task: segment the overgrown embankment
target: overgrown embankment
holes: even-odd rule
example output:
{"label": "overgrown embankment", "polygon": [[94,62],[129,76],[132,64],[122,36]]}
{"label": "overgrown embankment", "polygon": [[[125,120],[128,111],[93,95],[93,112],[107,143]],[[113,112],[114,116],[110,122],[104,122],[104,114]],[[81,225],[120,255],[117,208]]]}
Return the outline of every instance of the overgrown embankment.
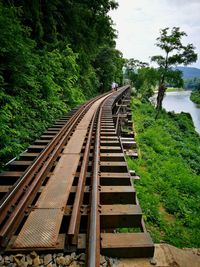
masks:
{"label": "overgrown embankment", "polygon": [[155,120],[155,109],[148,103],[142,103],[136,99],[132,99],[132,107],[133,119],[137,135],[136,137],[141,154],[141,158],[134,160],[128,159],[129,167],[135,170],[141,176],[141,180],[135,182],[139,200],[143,210],[144,216],[148,230],[150,231],[155,242],[163,240],[176,246],[181,247],[200,247],[200,185],[200,136],[195,132],[192,121],[189,115],[184,113],[177,114],[162,112],[157,120]]}
{"label": "overgrown embankment", "polygon": [[9,160],[21,152],[58,117],[66,111],[101,92],[108,90],[113,79],[120,84],[122,80],[122,67],[124,62],[121,52],[115,49],[115,31],[112,26],[112,21],[108,15],[109,10],[116,8],[117,4],[110,0],[100,2],[96,0],[83,2],[76,0],[72,1],[0,1],[0,8],[0,106],[0,168]]}
{"label": "overgrown embankment", "polygon": [[51,49],[51,51],[46,48],[38,49],[37,44],[29,35],[30,30],[22,25],[17,17],[17,11],[13,8],[5,8],[0,3],[0,57],[1,61],[0,76],[0,137],[0,166],[13,157],[17,155],[27,147],[30,142],[43,132],[45,128],[63,113],[78,103],[84,101],[85,97],[82,91],[75,86],[78,76],[77,55],[67,45],[61,49]]}
{"label": "overgrown embankment", "polygon": [[196,91],[192,91],[190,98],[194,103],[199,104],[200,104],[200,90],[194,90]]}

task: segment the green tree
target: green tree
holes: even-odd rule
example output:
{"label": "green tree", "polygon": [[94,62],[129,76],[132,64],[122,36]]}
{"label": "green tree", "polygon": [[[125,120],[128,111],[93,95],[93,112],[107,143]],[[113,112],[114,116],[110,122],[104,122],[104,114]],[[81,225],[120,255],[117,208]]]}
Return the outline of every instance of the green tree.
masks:
{"label": "green tree", "polygon": [[124,65],[126,69],[125,74],[125,79],[127,79],[131,81],[132,85],[136,88],[138,88],[140,85],[140,80],[138,78],[138,71],[139,69],[144,67],[148,67],[148,63],[142,62],[136,59],[132,58],[128,60],[127,59],[125,64],[126,65]]}
{"label": "green tree", "polygon": [[180,71],[173,70],[173,67],[179,64],[189,65],[197,60],[197,55],[194,51],[195,47],[191,44],[186,45],[186,46],[182,44],[182,37],[187,35],[185,32],[181,31],[179,27],[172,27],[171,32],[169,28],[162,29],[160,32],[160,36],[157,39],[156,47],[157,46],[162,49],[165,55],[158,55],[151,57],[151,60],[158,64],[159,80],[159,85],[157,101],[157,110],[158,114],[162,107],[162,103],[166,89],[167,82],[176,86],[182,86],[183,82]]}
{"label": "green tree", "polygon": [[18,17],[22,24],[30,29],[30,36],[36,43],[38,48],[42,50],[44,49],[50,52],[54,49],[59,49],[63,50],[69,43],[73,52],[78,54],[77,60],[80,75],[77,84],[88,98],[97,93],[100,84],[98,80],[96,68],[99,70],[100,66],[94,67],[93,63],[103,46],[115,48],[115,42],[116,34],[113,28],[113,23],[108,13],[111,9],[115,9],[118,5],[116,1],[112,0],[71,0],[59,0],[39,1],[41,0],[27,1],[23,0],[13,1],[3,0],[4,5],[11,7],[15,7],[18,11]]}
{"label": "green tree", "polygon": [[126,74],[125,78],[129,79],[136,90],[138,96],[143,99],[147,99],[152,96],[154,92],[154,88],[155,88],[158,82],[158,72],[155,68],[149,67],[148,63],[139,61],[139,60],[131,58],[127,61],[125,65],[126,69]]}
{"label": "green tree", "polygon": [[99,80],[101,87],[101,91],[103,92],[111,88],[111,84],[113,80],[114,81],[121,85],[123,77],[122,73],[122,69],[124,62],[124,60],[121,52],[111,47],[105,46],[100,48],[99,53],[98,53],[94,62],[94,66],[96,70],[97,76]]}
{"label": "green tree", "polygon": [[142,99],[147,100],[154,94],[154,91],[158,84],[159,76],[157,69],[150,67],[143,67],[138,70],[138,81],[136,85],[136,89],[138,93],[141,97]]}
{"label": "green tree", "polygon": [[33,140],[44,131],[46,127],[62,114],[78,104],[98,93],[100,77],[99,73],[103,71],[104,65],[100,60],[98,64],[94,64],[103,47],[108,47],[112,52],[110,62],[112,66],[110,76],[117,80],[121,76],[122,56],[115,48],[115,31],[112,26],[112,21],[108,14],[109,10],[117,7],[117,3],[112,0],[55,0],[43,1],[37,0],[29,1],[21,0],[15,1],[1,0],[0,5],[0,99],[0,167],[11,158],[18,155]]}

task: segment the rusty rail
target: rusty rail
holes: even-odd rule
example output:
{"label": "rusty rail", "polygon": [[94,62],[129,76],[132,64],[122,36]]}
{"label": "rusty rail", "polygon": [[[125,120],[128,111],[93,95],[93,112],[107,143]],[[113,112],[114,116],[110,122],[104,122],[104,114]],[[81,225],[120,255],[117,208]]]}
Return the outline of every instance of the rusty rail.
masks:
{"label": "rusty rail", "polygon": [[22,219],[25,211],[28,206],[33,199],[35,195],[42,183],[42,179],[48,173],[59,154],[63,146],[66,142],[75,126],[78,121],[89,108],[99,97],[98,97],[90,101],[81,107],[69,120],[66,124],[61,130],[53,139],[36,159],[32,165],[31,165],[20,179],[13,187],[11,191],[4,197],[0,203],[0,225],[4,223],[9,213],[9,219],[3,226],[0,230],[0,244],[3,245],[7,242],[9,238],[17,228]]}
{"label": "rusty rail", "polygon": [[69,237],[71,240],[72,244],[77,245],[80,222],[81,214],[81,207],[83,200],[84,191],[86,176],[89,158],[89,155],[92,138],[96,118],[97,114],[97,110],[93,116],[92,122],[91,123],[86,146],[83,157],[83,159],[80,174],[75,197],[75,201],[73,205],[72,215],[71,215],[69,227],[68,232]]}
{"label": "rusty rail", "polygon": [[99,193],[99,179],[100,157],[100,133],[101,121],[102,107],[100,107],[100,110],[98,115],[98,119],[96,132],[95,141],[94,153],[93,168],[92,187],[91,198],[91,202],[89,220],[88,242],[88,251],[87,266],[90,267],[96,266],[100,266],[100,215],[99,208],[100,210]]}
{"label": "rusty rail", "polygon": [[[153,255],[154,248],[150,237],[146,230],[132,180],[136,175],[134,171],[129,172],[124,155],[136,157],[136,145],[132,129],[131,114],[128,107],[129,99],[127,85],[116,92],[105,94],[84,105],[79,109],[66,121],[62,119],[37,141],[31,150],[22,154],[23,161],[17,162],[23,166],[30,163],[30,159],[35,158],[12,188],[8,184],[1,187],[1,180],[4,176],[0,174],[0,191],[12,189],[0,202],[1,217],[0,222],[0,243],[2,247],[8,245],[5,250],[14,252],[36,250],[42,251],[49,250],[87,252],[87,267],[100,267],[100,254],[116,257],[149,257]],[[39,213],[43,223],[36,221],[45,235],[48,229],[52,229],[53,242],[35,242],[24,245],[23,238],[32,235],[37,232],[37,226],[32,228],[32,218],[37,218]],[[50,227],[55,221],[55,215],[48,217],[49,228],[44,228],[46,215],[52,213],[59,214],[58,222],[54,229]],[[11,180],[19,175],[16,161],[9,163],[14,167]],[[120,233],[119,228],[135,228],[134,233]],[[76,158],[76,164],[71,161],[72,166],[64,160]],[[77,150],[76,137],[81,139],[80,148]],[[65,179],[65,173],[70,169],[70,175]],[[58,188],[63,191],[63,196],[58,195]],[[123,127],[124,125],[130,129],[127,133]],[[44,148],[39,155],[35,151]],[[43,200],[50,199],[50,205]],[[38,236],[43,236],[39,231]],[[96,101],[103,97],[98,103]],[[69,164],[69,169],[65,165]],[[70,177],[70,181],[65,180]],[[57,185],[53,184],[57,180]],[[48,196],[49,187],[51,189]],[[84,132],[84,136],[80,135]]]}

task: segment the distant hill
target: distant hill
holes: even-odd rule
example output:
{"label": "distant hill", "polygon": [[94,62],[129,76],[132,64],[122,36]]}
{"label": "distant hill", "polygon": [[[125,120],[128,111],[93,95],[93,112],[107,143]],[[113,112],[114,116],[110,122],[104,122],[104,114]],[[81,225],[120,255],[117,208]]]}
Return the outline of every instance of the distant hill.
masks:
{"label": "distant hill", "polygon": [[193,78],[195,77],[200,78],[200,69],[192,67],[180,67],[182,66],[179,67],[179,66],[175,68],[183,72],[183,77],[184,81],[186,79]]}

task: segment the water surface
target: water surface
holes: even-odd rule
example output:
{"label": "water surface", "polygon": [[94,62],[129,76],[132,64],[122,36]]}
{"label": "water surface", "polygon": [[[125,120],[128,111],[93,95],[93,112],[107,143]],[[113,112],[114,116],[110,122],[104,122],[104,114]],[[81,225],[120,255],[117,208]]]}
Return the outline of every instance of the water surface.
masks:
{"label": "water surface", "polygon": [[164,98],[163,103],[163,108],[164,108],[168,111],[173,111],[176,113],[186,112],[191,114],[196,131],[200,133],[200,105],[198,105],[194,103],[190,100],[190,97],[191,91],[178,91],[176,92],[167,92]]}

